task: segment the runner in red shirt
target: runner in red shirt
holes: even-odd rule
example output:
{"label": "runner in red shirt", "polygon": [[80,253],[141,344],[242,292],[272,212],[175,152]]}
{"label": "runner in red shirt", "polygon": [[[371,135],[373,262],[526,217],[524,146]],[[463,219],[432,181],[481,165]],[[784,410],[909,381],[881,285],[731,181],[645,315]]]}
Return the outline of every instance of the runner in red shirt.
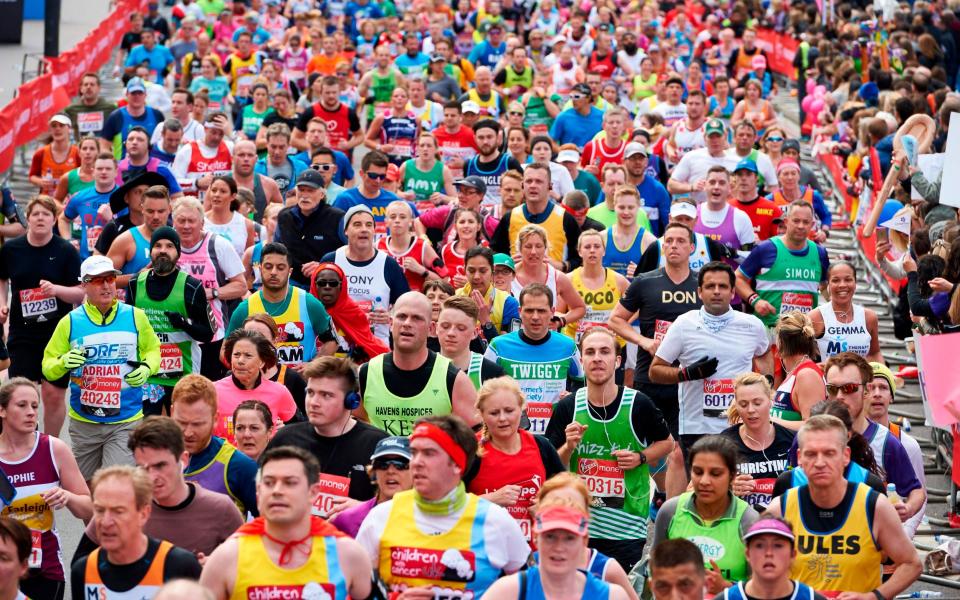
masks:
{"label": "runner in red shirt", "polygon": [[455,179],[463,178],[463,170],[467,160],[477,155],[478,149],[473,129],[462,125],[462,109],[458,100],[451,100],[444,105],[444,117],[442,126],[432,132],[438,143],[441,161],[450,169]]}
{"label": "runner in red shirt", "polygon": [[733,197],[729,200],[729,204],[744,211],[750,217],[758,242],[778,235],[783,213],[782,209],[773,201],[758,195],[758,170],[755,162],[749,159],[743,159],[738,163],[734,172],[735,178]]}
{"label": "runner in red shirt", "polygon": [[626,113],[621,107],[611,107],[604,113],[603,122],[603,131],[584,146],[581,156],[581,166],[599,179],[600,175],[604,166],[609,163],[622,164],[626,145],[623,136],[626,125]]}
{"label": "runner in red shirt", "polygon": [[378,249],[384,252],[397,261],[402,269],[412,291],[421,291],[425,280],[431,278],[438,279],[442,276],[433,271],[440,263],[439,257],[429,242],[422,237],[414,236],[412,228],[413,216],[409,202],[397,200],[389,204],[386,209],[386,220],[390,235],[382,237],[378,243]]}

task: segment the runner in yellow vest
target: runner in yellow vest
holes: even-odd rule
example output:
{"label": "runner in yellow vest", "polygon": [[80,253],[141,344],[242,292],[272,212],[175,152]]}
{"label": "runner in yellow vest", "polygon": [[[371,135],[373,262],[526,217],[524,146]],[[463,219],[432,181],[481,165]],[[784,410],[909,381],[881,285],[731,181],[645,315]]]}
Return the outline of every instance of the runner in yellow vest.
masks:
{"label": "runner in yellow vest", "polygon": [[300,447],[282,446],[267,451],[262,458],[257,495],[262,516],[244,525],[209,556],[200,581],[219,600],[247,600],[253,598],[327,598],[342,600],[348,598],[369,598],[371,591],[371,565],[362,547],[322,519],[311,515],[311,499],[320,492],[320,466],[316,458]]}

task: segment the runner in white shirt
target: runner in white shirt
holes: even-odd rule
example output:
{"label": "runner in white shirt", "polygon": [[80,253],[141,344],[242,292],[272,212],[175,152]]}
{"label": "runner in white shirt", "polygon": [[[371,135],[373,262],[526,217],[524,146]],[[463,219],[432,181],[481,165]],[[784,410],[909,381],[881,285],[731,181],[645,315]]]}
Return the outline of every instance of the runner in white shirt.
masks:
{"label": "runner in white shirt", "polygon": [[706,124],[705,129],[706,147],[690,151],[685,154],[674,169],[667,184],[668,191],[674,196],[687,194],[691,195],[698,204],[703,203],[706,199],[705,187],[707,174],[711,167],[719,165],[724,167],[731,172],[735,169],[738,159],[726,154],[726,128],[720,119],[711,119]]}
{"label": "runner in white shirt", "polygon": [[[194,107],[194,95],[186,89],[178,88],[171,93],[171,116],[179,121],[182,126],[183,134],[181,146],[194,141],[203,141],[205,134],[204,125],[193,118],[192,114]],[[163,134],[162,127],[155,127],[150,142],[153,146],[161,142]]]}
{"label": "runner in white shirt", "polygon": [[668,129],[676,123],[686,118],[687,114],[687,106],[682,102],[683,80],[679,77],[670,77],[665,83],[666,102],[658,103],[651,111],[660,115],[664,118],[664,124]]}
{"label": "runner in white shirt", "polygon": [[749,120],[744,120],[734,126],[734,146],[727,150],[728,157],[736,164],[745,159],[753,160],[757,166],[760,184],[768,191],[774,191],[778,186],[778,181],[774,164],[768,155],[754,147],[757,137],[757,130]]}
{"label": "runner in white shirt", "polygon": [[[679,384],[679,434],[685,450],[703,435],[720,433],[728,426],[727,410],[734,397],[733,380],[741,373],[752,371],[755,358],[761,373],[772,374],[773,364],[765,326],[757,317],[730,309],[734,294],[735,273],[727,263],[715,261],[704,266],[698,274],[698,293],[704,305],[701,309],[683,314],[669,328],[654,356],[649,372],[651,382],[662,384]],[[671,366],[679,360],[680,368]]]}
{"label": "runner in white shirt", "polygon": [[[226,138],[230,126],[228,117],[223,112],[215,112],[208,115],[204,127],[204,136],[201,140],[185,144],[178,150],[171,169],[185,193],[194,192],[198,189],[205,189],[215,175],[232,175],[233,151],[233,142]],[[203,177],[205,182],[197,182]]]}

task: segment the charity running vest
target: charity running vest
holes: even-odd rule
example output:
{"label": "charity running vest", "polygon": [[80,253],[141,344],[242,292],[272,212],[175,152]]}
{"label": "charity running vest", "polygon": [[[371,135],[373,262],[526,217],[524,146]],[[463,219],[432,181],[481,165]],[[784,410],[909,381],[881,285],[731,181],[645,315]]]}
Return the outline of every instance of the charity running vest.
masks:
{"label": "charity running vest", "polygon": [[520,430],[518,434],[520,439],[520,449],[514,454],[508,454],[499,450],[488,440],[480,440],[480,447],[483,453],[481,467],[468,486],[468,491],[479,496],[496,491],[506,485],[517,485],[520,489],[516,502],[512,505],[503,507],[515,519],[528,542],[532,540],[533,518],[531,510],[541,487],[547,479],[547,474],[536,438],[530,432]]}
{"label": "charity running vest", "polygon": [[0,516],[18,520],[31,530],[31,552],[28,559],[28,568],[41,570],[41,574],[44,578],[63,581],[64,575],[59,539],[54,522],[54,511],[40,495],[60,485],[60,479],[52,445],[47,434],[36,432],[34,446],[29,455],[15,462],[0,461],[3,472],[16,488],[16,497],[10,505],[4,508]]}
{"label": "charity running vest", "polygon": [[481,118],[490,118],[496,120],[500,117],[499,93],[492,89],[487,100],[483,100],[475,88],[468,89],[468,98],[479,106],[480,110],[479,114]]}
{"label": "charity running vest", "polygon": [[391,67],[387,75],[381,75],[378,69],[372,72],[370,90],[373,96],[373,103],[368,105],[367,112],[367,117],[368,121],[372,121],[375,117],[383,114],[389,108],[389,104],[393,91],[396,86],[396,78],[394,69]]}
{"label": "charity running vest", "polygon": [[[692,271],[698,271],[707,263],[713,260],[707,239],[705,235],[701,233],[694,233],[695,241],[695,248],[689,259],[689,266]],[[662,238],[657,240],[657,247],[659,259],[657,267],[662,268],[666,266],[666,257],[662,245]]]}
{"label": "charity running vest", "polygon": [[749,575],[745,555],[745,546],[741,538],[740,526],[743,515],[748,507],[747,503],[735,496],[731,496],[731,500],[734,504],[732,513],[713,521],[712,526],[705,525],[699,517],[689,508],[693,503],[693,492],[687,492],[679,495],[676,512],[668,527],[667,539],[688,539],[700,549],[704,559],[706,568],[711,568],[710,561],[716,561],[725,580],[733,582],[746,581]]}
{"label": "charity running vest", "polygon": [[[546,209],[551,212],[542,222],[536,223],[547,232],[548,240],[548,256],[555,261],[559,262],[564,260],[567,240],[563,225],[564,216],[566,212],[560,205],[551,202]],[[527,219],[526,206],[522,204],[514,209],[510,213],[508,237],[513,246],[522,228],[531,222]]]}
{"label": "charity running vest", "polygon": [[[484,299],[491,302],[490,320],[498,332],[503,332],[503,316],[506,299],[511,296],[509,293],[490,285]],[[465,296],[469,297],[473,290],[469,283],[456,291],[456,295]]]}
{"label": "charity running vest", "polygon": [[388,390],[384,377],[383,364],[385,354],[381,354],[368,362],[367,378],[363,396],[363,405],[371,424],[393,436],[407,436],[412,432],[415,421],[421,417],[431,415],[449,415],[452,410],[452,401],[448,392],[446,381],[450,360],[437,353],[432,371],[423,389],[417,395],[410,397],[398,397]]}
{"label": "charity running vest", "polygon": [[570,280],[574,288],[584,301],[586,308],[586,313],[576,322],[568,324],[563,331],[565,335],[573,338],[579,343],[581,336],[587,329],[598,326],[605,326],[613,310],[618,304],[622,294],[617,286],[616,273],[611,269],[605,269],[605,280],[599,289],[588,289],[582,280],[583,268],[579,267],[569,274]]}
{"label": "charity running vest", "polygon": [[[705,205],[699,205],[697,213],[698,213],[697,220],[694,225],[695,232],[703,234],[708,238],[718,242],[722,244],[735,253],[741,246],[740,240],[735,227],[735,208],[729,205],[725,206],[726,214],[722,222],[715,227],[708,226],[702,222],[700,212]],[[734,258],[726,258],[725,261],[735,269],[740,265]]]}
{"label": "charity running vest", "polygon": [[468,376],[476,389],[479,390],[482,385],[482,373],[483,355],[471,351],[470,356],[470,360],[467,371],[466,370]]}
{"label": "charity running vest", "polygon": [[869,593],[881,584],[882,564],[883,557],[874,539],[871,527],[872,520],[877,494],[865,484],[854,482],[855,491],[846,494],[842,503],[833,512],[834,516],[827,531],[812,530],[809,526],[811,519],[818,510],[809,499],[807,487],[789,489],[782,497],[783,517],[794,525],[796,556],[791,569],[791,577],[803,581],[819,592],[832,596],[841,591]]}
{"label": "charity running vest", "polygon": [[[309,363],[316,355],[316,339],[317,333],[313,329],[307,306],[307,292],[301,289],[291,285],[289,289],[288,305],[284,311],[277,315],[271,314],[279,330],[276,345],[279,364],[291,364],[295,365]],[[248,302],[248,315],[268,313],[260,290],[249,297]]]}
{"label": "charity running vest", "polygon": [[234,502],[243,515],[246,509],[231,489],[227,477],[229,463],[233,455],[237,451],[236,447],[222,439],[222,445],[211,461],[207,464],[191,472],[184,471],[184,480],[194,482],[209,491],[228,495]]}
{"label": "charity running vest", "polygon": [[824,333],[822,337],[817,339],[821,360],[825,361],[830,357],[840,353],[849,351],[865,357],[869,354],[872,338],[867,326],[864,306],[857,304],[853,304],[853,320],[849,323],[840,323],[830,301],[818,307],[824,323]]}
{"label": "charity running vest", "polygon": [[335,536],[313,536],[309,558],[302,566],[292,569],[281,568],[271,559],[264,546],[262,535],[243,535],[238,537],[237,575],[230,600],[271,599],[307,600],[315,598],[319,599],[344,600],[348,597],[346,582],[339,560]]}
{"label": "charity running vest", "polygon": [[409,587],[426,586],[432,589],[435,597],[447,600],[464,600],[479,599],[501,573],[490,564],[486,551],[484,531],[490,503],[472,494],[468,494],[466,506],[458,521],[449,531],[436,535],[423,534],[416,525],[414,517],[415,503],[413,490],[396,493],[393,499],[390,512],[380,541],[378,569],[380,576],[391,592],[399,592]]}
{"label": "charity running vest", "polygon": [[443,170],[443,163],[437,160],[430,171],[422,171],[417,168],[415,159],[411,158],[404,163],[404,175],[401,185],[403,190],[414,193],[416,206],[422,211],[435,207],[430,198],[433,193],[445,193]]}
{"label": "charity running vest", "polygon": [[770,238],[776,249],[776,257],[770,268],[756,277],[756,289],[760,298],[770,303],[775,309],[774,313],[760,317],[766,326],[773,328],[779,315],[791,311],[799,311],[807,314],[818,305],[818,291],[822,273],[822,267],[817,246],[814,242],[807,240],[807,251],[805,256],[796,256],[786,246],[780,237]]}
{"label": "charity running vest", "polygon": [[430,243],[420,237],[413,237],[409,245],[405,251],[401,252],[395,252],[390,248],[390,244],[392,237],[388,235],[379,239],[377,243],[377,249],[386,254],[396,261],[402,270],[411,290],[416,291],[421,291],[425,280],[425,275],[421,275],[410,270],[404,267],[403,263],[405,258],[410,257],[419,264],[425,266],[424,261],[425,244]]}
{"label": "charity running vest", "polygon": [[71,371],[69,409],[70,417],[81,421],[105,424],[115,424],[137,420],[142,417],[143,388],[129,386],[123,378],[134,369],[127,361],[140,361],[138,346],[138,332],[134,317],[134,307],[118,302],[110,309],[115,312],[113,320],[103,325],[96,325],[88,316],[86,305],[82,305],[69,313],[71,347],[81,347],[86,357],[84,365]]}
{"label": "charity running vest", "polygon": [[772,417],[787,421],[802,421],[803,419],[798,407],[792,397],[792,393],[796,383],[796,377],[799,372],[805,369],[814,369],[822,378],[822,372],[815,362],[808,358],[793,368],[781,384],[776,390],[772,408],[770,412]]}
{"label": "charity running vest", "polygon": [[416,116],[411,112],[403,114],[394,114],[393,109],[389,109],[385,113],[380,132],[380,139],[382,144],[390,144],[394,147],[388,154],[392,162],[399,166],[405,161],[412,158],[414,154],[414,148],[418,129]]}
{"label": "charity running vest", "polygon": [[482,207],[496,206],[500,204],[500,183],[501,177],[509,168],[509,156],[502,152],[497,160],[496,167],[490,171],[482,171],[479,166],[480,156],[476,155],[469,159],[465,164],[464,171],[464,176],[477,176],[481,178],[486,185],[487,190],[482,201]]}
{"label": "charity running vest", "polygon": [[172,325],[164,312],[174,312],[188,319],[185,298],[185,286],[187,275],[184,271],[178,270],[173,288],[169,296],[161,300],[154,300],[147,294],[147,283],[148,271],[141,271],[136,280],[136,306],[144,311],[161,344],[160,350],[161,356],[160,366],[157,374],[148,378],[149,383],[171,387],[175,385],[183,375],[194,373],[193,365],[200,363],[200,345],[186,332]]}
{"label": "charity running vest", "polygon": [[513,67],[508,67],[504,69],[505,75],[505,82],[503,88],[508,91],[517,86],[521,86],[525,90],[533,87],[533,70],[531,66],[527,65],[524,70],[518,73]]}
{"label": "charity running vest", "polygon": [[606,251],[603,258],[603,266],[616,272],[626,277],[630,262],[639,263],[642,252],[641,247],[645,231],[643,227],[638,227],[634,237],[630,244],[627,248],[620,248],[617,244],[614,235],[614,226],[611,226],[607,231]]}
{"label": "charity running vest", "polygon": [[139,600],[145,598],[153,598],[164,584],[163,576],[166,558],[174,545],[167,541],[161,541],[158,549],[150,564],[148,571],[140,582],[130,590],[121,592],[112,590],[103,582],[98,569],[99,548],[94,549],[87,557],[84,579],[84,597],[100,600]]}
{"label": "charity running vest", "polygon": [[[385,252],[378,251],[372,260],[364,266],[357,266],[348,260],[346,254],[346,246],[336,249],[334,262],[344,271],[347,283],[347,291],[351,299],[355,301],[364,312],[368,313],[373,309],[388,309],[390,301],[390,288],[385,279],[385,262],[388,256]],[[389,343],[389,326],[382,324],[372,325],[374,335],[386,343]]]}
{"label": "charity running vest", "polygon": [[649,513],[650,475],[647,463],[626,471],[619,467],[612,453],[617,450],[644,451],[646,447],[633,429],[632,410],[637,391],[625,387],[617,412],[605,421],[595,419],[589,408],[586,388],[580,388],[575,395],[574,421],[587,426],[582,439],[570,458],[570,470],[580,476],[591,492],[593,503],[590,508],[590,539],[630,540],[645,539],[647,534],[647,517]]}
{"label": "charity running vest", "polygon": [[[177,262],[179,267],[192,276],[200,280],[205,289],[217,289],[227,281],[220,280],[218,273],[219,264],[216,255],[214,238],[215,234],[206,231],[198,248],[190,253],[184,248]],[[214,336],[212,341],[217,341],[223,338],[225,333],[224,329],[225,321],[222,300],[215,298],[208,302],[214,317]]]}
{"label": "charity running vest", "polygon": [[139,227],[133,227],[130,232],[135,244],[135,250],[134,255],[121,269],[122,274],[134,274],[139,272],[145,267],[150,264],[150,243],[141,232]]}

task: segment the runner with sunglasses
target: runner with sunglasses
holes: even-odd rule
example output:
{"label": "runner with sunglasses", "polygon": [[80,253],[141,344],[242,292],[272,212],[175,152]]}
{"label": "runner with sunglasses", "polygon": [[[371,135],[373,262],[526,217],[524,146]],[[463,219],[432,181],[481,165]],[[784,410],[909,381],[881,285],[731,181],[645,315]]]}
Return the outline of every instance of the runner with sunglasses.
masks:
{"label": "runner with sunglasses", "polygon": [[399,492],[411,489],[413,484],[410,468],[411,451],[409,438],[400,436],[382,438],[377,444],[370,458],[371,462],[367,469],[371,483],[376,487],[376,493],[373,498],[343,511],[332,518],[330,523],[352,537],[356,537],[362,523],[366,517],[375,506],[392,499]]}

